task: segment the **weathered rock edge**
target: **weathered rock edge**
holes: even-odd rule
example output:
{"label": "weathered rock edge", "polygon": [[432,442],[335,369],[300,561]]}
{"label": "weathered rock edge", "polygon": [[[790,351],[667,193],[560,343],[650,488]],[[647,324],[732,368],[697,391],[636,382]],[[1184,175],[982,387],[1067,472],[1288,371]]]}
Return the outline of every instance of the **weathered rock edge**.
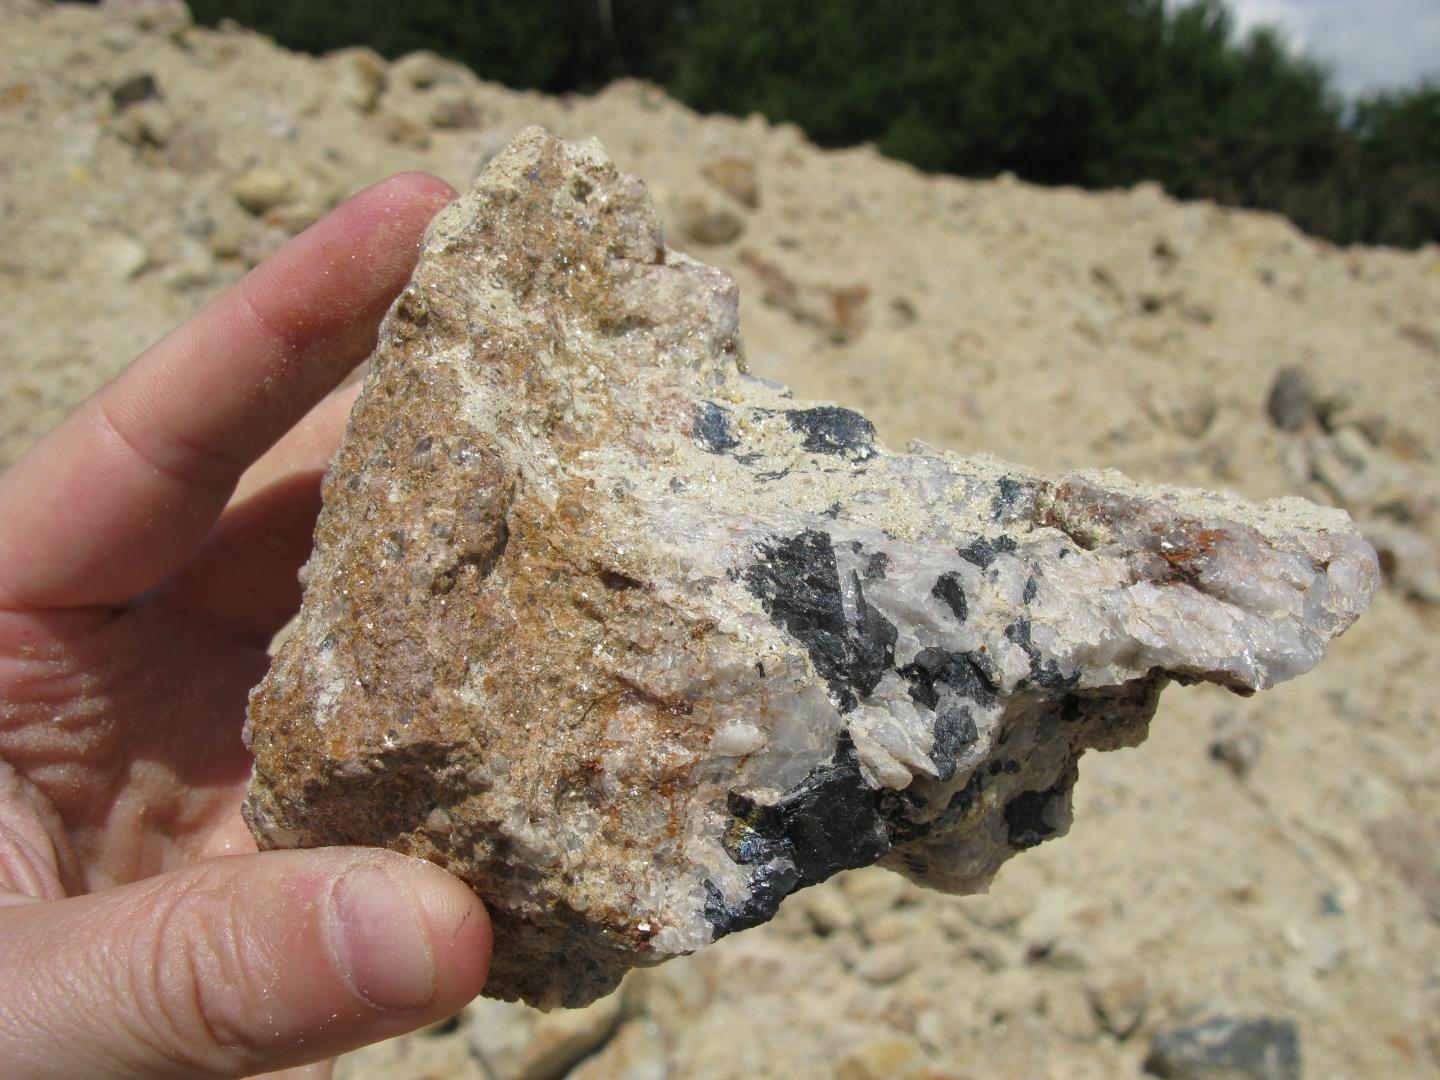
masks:
{"label": "weathered rock edge", "polygon": [[1375,557],[1344,513],[1291,499],[1255,506],[1227,496],[1131,483],[1114,472],[1045,477],[991,458],[887,451],[858,412],[804,401],[744,370],[734,285],[727,275],[667,249],[644,185],[617,172],[595,142],[566,143],[530,128],[432,225],[415,275],[386,318],[374,362],[326,485],[300,620],[252,697],[246,737],[257,763],[244,815],[262,847],[374,843],[433,860],[469,882],[490,907],[497,941],[488,994],[544,1005],[580,1005],[611,990],[628,967],[659,962],[770,918],[787,893],[876,860],[922,883],[957,893],[981,890],[1009,855],[1066,831],[1080,753],[1138,743],[1167,682],[1213,681],[1245,694],[1306,671],[1368,604],[1379,580]]}

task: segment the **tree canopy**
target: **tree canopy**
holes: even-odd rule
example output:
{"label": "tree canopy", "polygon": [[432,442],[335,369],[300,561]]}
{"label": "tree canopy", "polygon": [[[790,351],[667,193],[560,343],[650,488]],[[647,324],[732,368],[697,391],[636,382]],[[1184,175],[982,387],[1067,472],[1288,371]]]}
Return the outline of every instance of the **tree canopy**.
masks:
{"label": "tree canopy", "polygon": [[1008,170],[1038,183],[1109,187],[1156,179],[1174,195],[1279,211],[1314,233],[1342,243],[1361,241],[1413,246],[1440,239],[1440,83],[1374,96],[1348,106],[1333,89],[1327,72],[1263,28],[1241,38],[1222,0],[1195,0],[1178,6],[1158,0],[967,0],[957,4],[908,0],[448,0],[357,0],[297,4],[287,0],[191,0],[198,19],[233,18],[295,48],[318,52],[361,42],[390,57],[424,47],[462,61],[488,79],[549,92],[594,90],[622,74],[651,79],[694,108],[794,122],[822,146],[874,142],[882,152],[925,169],[982,177]]}

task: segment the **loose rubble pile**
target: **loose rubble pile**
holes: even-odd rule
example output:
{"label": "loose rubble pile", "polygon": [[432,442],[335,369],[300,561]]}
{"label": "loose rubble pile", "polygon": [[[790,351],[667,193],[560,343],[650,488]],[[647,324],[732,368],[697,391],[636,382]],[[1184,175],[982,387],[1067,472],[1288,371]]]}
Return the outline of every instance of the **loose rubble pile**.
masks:
{"label": "loose rubble pile", "polygon": [[[1440,250],[1333,249],[1273,216],[1170,201],[1151,185],[1100,194],[920,175],[865,148],[821,152],[788,125],[692,114],[652,87],[624,81],[589,99],[509,91],[431,53],[385,60],[364,49],[302,57],[238,27],[196,28],[177,2],[0,0],[0,277],[5,357],[0,362],[0,467],[144,347],[347,194],[398,170],[429,169],[464,190],[491,157],[529,123],[571,138],[598,136],[624,171],[645,177],[666,225],[666,241],[730,272],[740,289],[749,366],[757,374],[861,410],[884,442],[987,451],[1052,472],[1087,466],[1121,469],[1136,480],[1229,490],[1258,501],[1296,495],[1344,507],[1379,553],[1386,582],[1367,613],[1309,675],[1246,700],[1209,685],[1164,695],[1145,746],[1083,758],[1070,835],[1005,864],[987,895],[953,898],[878,868],[851,870],[795,894],[769,923],[625,980],[620,992],[585,1009],[549,1013],[482,999],[450,1025],[341,1059],[345,1080],[432,1076],[495,1080],[620,1076],[718,1080],[754,1076],[1108,1078],[1139,1075],[1166,1034],[1223,1022],[1293,1033],[1306,1076],[1416,1077],[1440,1070],[1440,738],[1436,590],[1424,583],[1440,549]],[[238,200],[236,183],[257,169],[281,176],[286,199],[256,213]],[[1299,408],[1281,426],[1268,405],[1287,368],[1303,371]]]}
{"label": "loose rubble pile", "polygon": [[862,414],[804,400],[744,369],[735,287],[726,275],[667,249],[647,191],[615,169],[596,143],[565,143],[535,127],[524,132],[433,225],[414,276],[392,310],[327,486],[299,622],[252,698],[247,738],[257,762],[245,815],[262,846],[378,844],[435,860],[474,886],[493,914],[497,946],[487,994],[578,1007],[615,988],[627,968],[676,956],[771,919],[787,894],[874,861],[952,893],[983,890],[1008,856],[1065,831],[1082,751],[1138,744],[1166,682],[1206,680],[1249,694],[1308,670],[1369,603],[1379,581],[1375,556],[1342,513],[1291,500],[1255,507],[1224,496],[1134,485],[1115,474],[1036,475],[989,458],[886,451]]}

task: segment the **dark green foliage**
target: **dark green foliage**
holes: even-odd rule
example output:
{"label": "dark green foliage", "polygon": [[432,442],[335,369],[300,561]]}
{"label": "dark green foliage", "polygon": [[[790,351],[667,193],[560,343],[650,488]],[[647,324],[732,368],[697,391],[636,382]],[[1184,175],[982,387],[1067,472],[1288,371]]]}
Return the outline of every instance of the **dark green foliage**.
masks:
{"label": "dark green foliage", "polygon": [[1414,89],[1368,96],[1356,105],[1354,127],[1362,153],[1363,167],[1357,170],[1356,184],[1368,196],[1360,199],[1365,214],[1353,237],[1400,245],[1440,240],[1440,82],[1428,80]]}
{"label": "dark green foliage", "polygon": [[664,31],[672,24],[672,4],[664,0],[614,0],[607,26],[606,5],[595,0],[329,0],[189,0],[196,20],[210,24],[227,17],[274,38],[287,47],[318,53],[348,45],[364,44],[391,58],[424,48],[464,62],[484,77],[516,87],[534,88],[553,93],[596,89],[618,76],[652,67],[654,53],[663,46]]}
{"label": "dark green foliage", "polygon": [[650,78],[696,109],[793,121],[823,146],[872,141],[885,153],[927,169],[984,177],[1007,169],[1036,182],[1108,187],[1154,178],[1177,196],[1277,210],[1313,233],[1335,240],[1413,245],[1440,239],[1440,84],[1366,98],[1347,115],[1324,71],[1263,30],[1240,40],[1221,0],[1197,0],[1169,8],[1160,0],[438,0],[356,0],[343,4],[263,0],[191,0],[202,22],[226,15],[295,47],[317,52],[362,41],[391,57],[422,47],[462,60],[487,79],[554,92],[594,90],[620,74]]}

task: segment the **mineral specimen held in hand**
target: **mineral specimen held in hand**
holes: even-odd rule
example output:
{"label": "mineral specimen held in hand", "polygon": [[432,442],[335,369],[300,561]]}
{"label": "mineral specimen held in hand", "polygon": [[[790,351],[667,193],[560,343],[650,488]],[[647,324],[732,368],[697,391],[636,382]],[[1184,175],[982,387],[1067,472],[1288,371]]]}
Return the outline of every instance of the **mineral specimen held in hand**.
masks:
{"label": "mineral specimen held in hand", "polygon": [[1307,671],[1367,604],[1377,584],[1376,558],[1342,513],[1290,499],[1255,507],[1225,496],[1134,484],[1111,472],[1044,477],[990,458],[886,450],[863,415],[835,405],[806,402],[744,370],[734,286],[726,275],[668,250],[643,185],[617,173],[595,142],[564,143],[535,128],[522,134],[432,226],[416,274],[387,317],[372,368],[327,482],[300,621],[252,698],[247,736],[257,763],[245,814],[262,847],[375,843],[434,860],[474,886],[493,912],[497,947],[488,993],[545,1005],[580,1005],[610,990],[628,967],[659,962],[771,918],[784,896],[844,869],[878,861],[922,883],[955,892],[978,890],[1010,855],[1065,831],[1081,752],[1138,743],[1166,683],[1207,680],[1246,693]]}

